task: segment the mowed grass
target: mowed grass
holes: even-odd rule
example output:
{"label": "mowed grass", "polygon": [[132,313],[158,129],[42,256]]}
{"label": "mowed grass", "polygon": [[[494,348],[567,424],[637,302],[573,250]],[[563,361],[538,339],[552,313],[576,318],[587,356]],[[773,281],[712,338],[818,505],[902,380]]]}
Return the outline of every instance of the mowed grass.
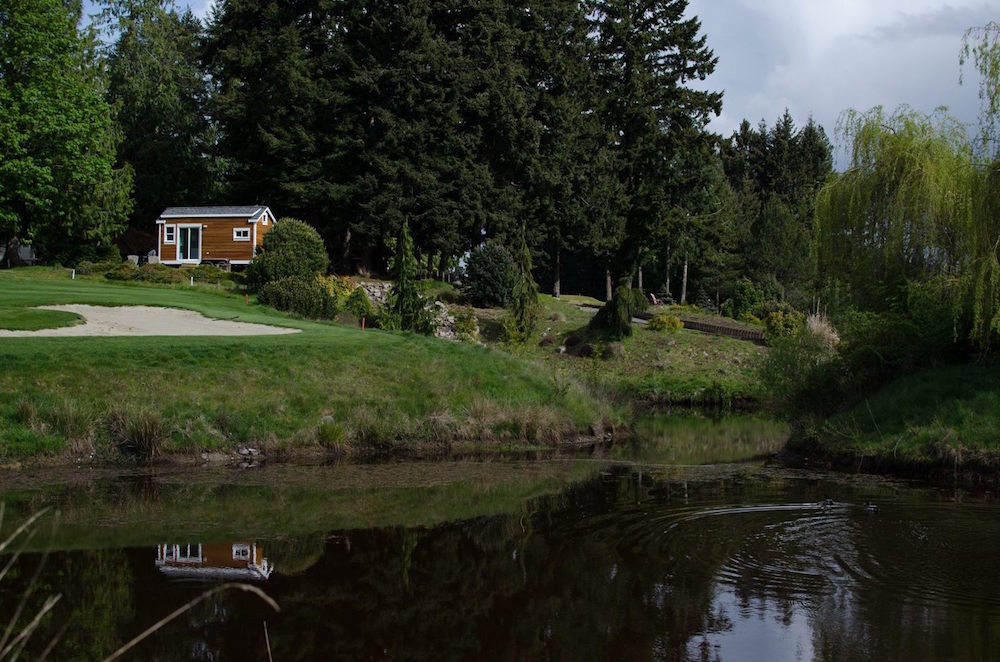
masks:
{"label": "mowed grass", "polygon": [[168,453],[189,453],[247,445],[278,452],[297,447],[324,447],[348,453],[358,449],[391,450],[427,444],[445,447],[455,440],[473,440],[489,445],[526,442],[548,444],[573,437],[615,414],[579,385],[522,360],[497,351],[407,334],[396,334],[300,320],[209,287],[122,285],[96,278],[70,280],[66,270],[33,268],[0,272],[0,306],[11,308],[63,303],[164,306],[191,309],[210,317],[294,327],[303,331],[294,335],[241,337],[0,338],[0,458],[11,459],[64,452],[110,460],[130,436],[152,437]]}
{"label": "mowed grass", "polygon": [[818,433],[819,441],[827,453],[880,459],[902,463],[956,466],[966,462],[993,467],[1000,466],[1000,366],[965,365],[932,369],[896,380],[877,393],[844,412],[829,419]]}
{"label": "mowed grass", "polygon": [[41,310],[37,309],[20,307],[0,307],[0,330],[27,331],[34,331],[44,329],[72,326],[83,322],[82,318],[76,314],[64,311]]}
{"label": "mowed grass", "polygon": [[[577,298],[564,296],[559,299],[540,295],[543,312],[535,335],[523,346],[511,350],[560,372],[583,380],[604,392],[634,403],[667,406],[758,406],[762,392],[754,370],[767,349],[750,342],[683,329],[675,332],[650,330],[638,324],[633,326],[633,335],[621,342],[617,352],[605,352],[614,341],[605,332],[587,328],[594,311],[582,309],[576,305]],[[484,337],[491,342],[498,341],[503,310],[477,311]],[[591,356],[581,356],[579,349],[584,344],[590,345]]]}

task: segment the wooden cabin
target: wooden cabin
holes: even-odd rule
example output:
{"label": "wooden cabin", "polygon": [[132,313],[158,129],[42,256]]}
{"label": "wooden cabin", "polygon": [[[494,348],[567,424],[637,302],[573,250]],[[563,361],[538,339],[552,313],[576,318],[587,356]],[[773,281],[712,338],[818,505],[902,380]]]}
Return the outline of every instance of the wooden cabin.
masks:
{"label": "wooden cabin", "polygon": [[261,205],[241,206],[170,207],[162,212],[157,220],[157,253],[160,263],[168,265],[194,265],[209,263],[227,267],[235,265],[244,266],[252,260],[257,246],[261,245],[264,236],[274,225],[276,220],[268,207]]}
{"label": "wooden cabin", "polygon": [[195,579],[223,579],[231,581],[267,580],[274,568],[264,556],[263,549],[254,541],[228,541],[214,543],[164,544],[157,547],[156,565],[162,573],[178,578]]}

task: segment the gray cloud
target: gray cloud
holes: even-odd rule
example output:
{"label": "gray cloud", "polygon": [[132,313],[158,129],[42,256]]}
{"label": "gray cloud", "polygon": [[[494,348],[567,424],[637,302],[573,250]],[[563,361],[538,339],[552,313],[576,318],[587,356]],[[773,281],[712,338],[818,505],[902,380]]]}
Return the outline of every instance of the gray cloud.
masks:
{"label": "gray cloud", "polygon": [[723,113],[709,127],[727,136],[744,119],[772,123],[787,107],[800,125],[811,115],[832,136],[840,113],[847,108],[865,110],[879,104],[892,110],[903,103],[927,113],[944,104],[964,123],[975,124],[978,112],[977,81],[974,72],[966,71],[966,83],[960,86],[958,55],[964,30],[1000,18],[1000,1],[956,0],[944,6],[935,0],[837,0],[691,0],[687,14],[698,16],[720,63],[704,87],[725,90]]}

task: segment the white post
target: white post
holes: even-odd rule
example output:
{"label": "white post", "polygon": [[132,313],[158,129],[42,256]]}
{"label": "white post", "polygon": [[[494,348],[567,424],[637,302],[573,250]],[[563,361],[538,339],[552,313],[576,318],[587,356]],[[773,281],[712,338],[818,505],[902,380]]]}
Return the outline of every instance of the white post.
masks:
{"label": "white post", "polygon": [[193,286],[193,274],[190,278],[190,286],[194,287]]}
{"label": "white post", "polygon": [[75,269],[76,268],[72,269],[71,280],[75,280]]}

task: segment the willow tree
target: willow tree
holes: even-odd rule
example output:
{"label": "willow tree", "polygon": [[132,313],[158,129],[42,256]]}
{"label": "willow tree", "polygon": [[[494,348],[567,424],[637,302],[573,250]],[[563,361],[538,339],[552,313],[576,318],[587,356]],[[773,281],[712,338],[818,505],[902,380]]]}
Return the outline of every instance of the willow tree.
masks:
{"label": "willow tree", "polygon": [[983,27],[970,29],[965,35],[960,59],[961,65],[971,60],[980,75],[979,94],[981,103],[980,120],[980,146],[985,159],[989,162],[983,174],[976,182],[974,220],[969,232],[971,269],[970,296],[972,311],[972,336],[983,351],[987,350],[1000,333],[1000,135],[1000,24],[992,22]]}
{"label": "willow tree", "polygon": [[972,165],[972,150],[961,124],[942,111],[927,116],[904,106],[891,115],[878,106],[867,112],[846,111],[838,128],[843,140],[852,147],[850,167],[820,190],[816,206],[818,270],[821,282],[830,287],[847,286],[851,304],[876,311],[887,308],[908,280],[920,280],[936,275],[963,275],[969,261],[968,229],[972,219],[972,190],[979,175]]}

